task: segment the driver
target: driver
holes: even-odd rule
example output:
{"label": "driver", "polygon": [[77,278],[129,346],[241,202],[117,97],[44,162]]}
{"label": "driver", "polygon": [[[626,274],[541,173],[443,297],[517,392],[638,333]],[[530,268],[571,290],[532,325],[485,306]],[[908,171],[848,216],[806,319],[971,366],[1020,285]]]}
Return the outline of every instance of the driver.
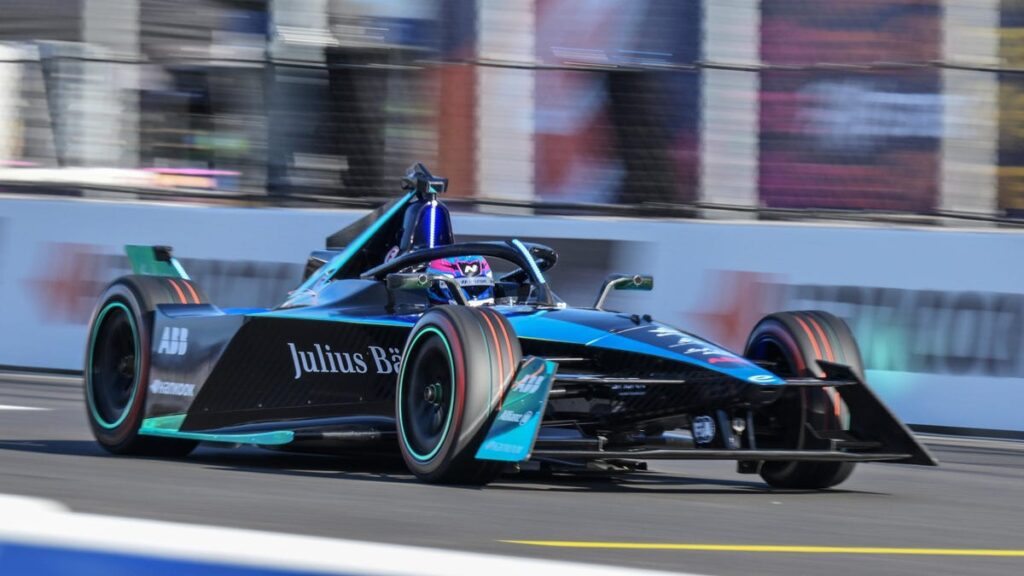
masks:
{"label": "driver", "polygon": [[[425,272],[434,275],[442,275],[452,277],[463,289],[471,306],[489,305],[494,304],[494,281],[490,267],[486,259],[481,256],[461,256],[430,261]],[[428,291],[428,295],[431,301],[436,304],[444,304],[455,303],[448,288],[443,283],[436,283]]]}

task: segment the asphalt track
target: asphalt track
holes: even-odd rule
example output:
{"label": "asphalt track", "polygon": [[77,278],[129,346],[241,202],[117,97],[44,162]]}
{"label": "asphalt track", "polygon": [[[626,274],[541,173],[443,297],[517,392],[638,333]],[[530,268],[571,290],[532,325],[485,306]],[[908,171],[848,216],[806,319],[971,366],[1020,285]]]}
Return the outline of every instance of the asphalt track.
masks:
{"label": "asphalt track", "polygon": [[[454,549],[722,575],[759,574],[957,574],[1024,574],[1024,443],[927,439],[942,464],[940,468],[863,464],[840,489],[823,492],[772,491],[754,477],[736,475],[730,462],[651,462],[652,473],[614,477],[509,477],[482,489],[423,485],[410,477],[397,460],[353,461],[242,449],[202,448],[182,461],[110,457],[94,444],[87,427],[79,382],[75,378],[0,374],[0,493],[37,496],[61,501],[76,511]],[[540,541],[546,545],[512,543],[508,541]]]}

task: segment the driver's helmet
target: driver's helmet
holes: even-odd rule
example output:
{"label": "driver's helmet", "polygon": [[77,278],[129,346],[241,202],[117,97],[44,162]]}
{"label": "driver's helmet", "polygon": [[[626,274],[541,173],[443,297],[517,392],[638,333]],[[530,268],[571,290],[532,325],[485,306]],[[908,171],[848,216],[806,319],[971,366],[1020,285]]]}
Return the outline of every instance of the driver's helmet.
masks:
{"label": "driver's helmet", "polygon": [[[471,305],[494,304],[494,281],[490,267],[486,259],[481,256],[460,256],[456,257],[433,260],[428,265],[426,273],[433,275],[444,275],[454,278],[463,289]],[[450,293],[448,287],[440,283],[435,283],[427,292],[432,303],[447,304],[455,300]]]}

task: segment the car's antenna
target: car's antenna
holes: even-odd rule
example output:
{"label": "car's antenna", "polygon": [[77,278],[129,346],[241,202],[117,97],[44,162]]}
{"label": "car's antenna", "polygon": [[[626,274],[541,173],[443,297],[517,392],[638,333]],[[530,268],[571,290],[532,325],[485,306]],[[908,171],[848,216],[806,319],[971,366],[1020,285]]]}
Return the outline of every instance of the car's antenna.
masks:
{"label": "car's antenna", "polygon": [[448,183],[448,178],[434,177],[422,163],[416,163],[410,166],[402,180],[402,189],[406,191],[415,191],[421,200],[427,200],[429,195],[431,200],[438,195],[447,191]]}

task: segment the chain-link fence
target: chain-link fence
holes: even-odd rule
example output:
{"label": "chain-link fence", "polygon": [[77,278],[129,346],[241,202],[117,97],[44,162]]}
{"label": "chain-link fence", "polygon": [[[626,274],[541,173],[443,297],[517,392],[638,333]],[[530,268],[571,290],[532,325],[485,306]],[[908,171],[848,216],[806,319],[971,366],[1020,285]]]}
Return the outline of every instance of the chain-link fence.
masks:
{"label": "chain-link fence", "polygon": [[[470,0],[369,3],[335,0],[203,0],[189,9],[168,0],[135,0],[131,14],[136,41],[111,47],[84,25],[60,19],[49,30],[34,3],[5,1],[0,50],[0,157],[5,181],[44,168],[118,168],[129,182],[184,189],[213,188],[225,193],[373,197],[388,194],[405,166],[420,160],[452,178],[453,196],[533,202],[669,207],[847,211],[930,215],[964,213],[989,217],[1019,216],[1024,205],[1018,49],[1024,3],[1017,0],[769,0],[604,2],[596,0],[528,0],[504,3]],[[96,0],[82,2],[84,22],[91,5],[111,4]]]}

